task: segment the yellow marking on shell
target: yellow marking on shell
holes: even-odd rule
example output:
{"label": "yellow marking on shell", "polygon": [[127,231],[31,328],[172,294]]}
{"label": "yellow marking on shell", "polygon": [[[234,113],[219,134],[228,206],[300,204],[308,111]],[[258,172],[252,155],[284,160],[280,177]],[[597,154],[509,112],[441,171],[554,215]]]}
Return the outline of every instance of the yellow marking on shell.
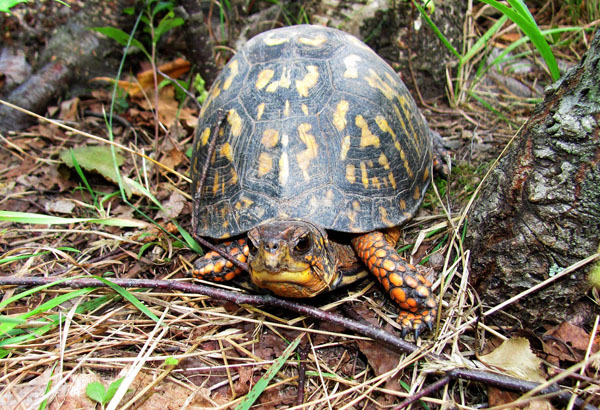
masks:
{"label": "yellow marking on shell", "polygon": [[400,199],[399,201],[399,205],[400,209],[404,210],[405,209],[407,208],[406,203],[404,199]]}
{"label": "yellow marking on shell", "polygon": [[[413,176],[413,172],[407,159],[406,155],[399,142],[395,133],[384,118],[380,116],[376,116],[376,122],[381,130],[381,131],[386,132],[391,134],[395,143],[395,148],[399,151],[401,159],[402,159],[404,167],[409,177],[412,178]],[[395,188],[395,181],[390,180]]]}
{"label": "yellow marking on shell", "polygon": [[208,127],[203,130],[203,131],[200,138],[201,144],[203,146],[205,146],[208,142],[211,132],[209,131],[211,131],[209,127]]}
{"label": "yellow marking on shell", "polygon": [[296,158],[298,165],[302,171],[305,181],[309,181],[310,177],[308,171],[308,169],[312,160],[317,157],[318,147],[315,136],[308,133],[312,127],[309,123],[301,123],[298,128],[298,134],[300,139],[306,146],[305,150],[297,154]]}
{"label": "yellow marking on shell", "polygon": [[289,38],[285,37],[268,37],[263,40],[263,42],[268,46],[275,46],[283,44],[289,41]]}
{"label": "yellow marking on shell", "polygon": [[270,69],[264,69],[258,74],[256,83],[255,85],[256,89],[260,90],[266,86],[270,81],[274,74],[274,70]]}
{"label": "yellow marking on shell", "polygon": [[267,129],[263,131],[263,132],[261,140],[261,144],[267,148],[273,148],[277,144],[279,137],[279,131],[275,129]]}
{"label": "yellow marking on shell", "polygon": [[330,205],[333,203],[334,195],[333,191],[330,189],[326,192],[325,199],[325,204]]}
{"label": "yellow marking on shell", "polygon": [[207,111],[213,100],[219,96],[221,91],[220,86],[220,84],[221,80],[217,80],[213,85],[210,90],[209,94],[207,98],[202,106],[200,114],[200,118],[202,118],[203,117],[205,112]]}
{"label": "yellow marking on shell", "polygon": [[216,195],[217,191],[218,193],[219,185],[219,173],[217,169],[214,174],[213,186],[212,189],[213,195]]}
{"label": "yellow marking on shell", "polygon": [[346,180],[351,184],[355,183],[356,179],[355,170],[355,166],[352,164],[347,164],[346,167]]}
{"label": "yellow marking on shell", "polygon": [[386,75],[387,80],[395,86],[398,84],[398,78],[397,76],[393,76],[390,74],[391,73],[385,72],[385,77]]}
{"label": "yellow marking on shell", "polygon": [[230,168],[231,172],[231,179],[230,183],[232,184],[236,184],[238,181],[238,176],[236,170],[232,167]]}
{"label": "yellow marking on shell", "polygon": [[344,78],[358,78],[358,63],[362,60],[359,56],[352,54],[343,59],[346,69],[343,75]]}
{"label": "yellow marking on shell", "polygon": [[384,117],[378,115],[375,119],[376,122],[382,132],[386,132],[392,135],[392,136],[394,140],[395,141],[397,137],[395,132],[394,131],[389,125],[387,121]]}
{"label": "yellow marking on shell", "polygon": [[389,170],[390,168],[389,162],[385,154],[382,152],[379,157],[378,162],[384,169]]}
{"label": "yellow marking on shell", "polygon": [[365,162],[361,162],[360,164],[361,174],[361,180],[365,189],[367,189],[369,184],[369,180],[368,176]]}
{"label": "yellow marking on shell", "polygon": [[265,103],[263,102],[264,103],[260,103],[257,108],[257,120],[260,120],[264,112],[265,107]]}
{"label": "yellow marking on shell", "polygon": [[360,210],[361,206],[360,207],[360,202],[357,200],[353,200],[352,202],[352,206],[355,211],[356,211]]}
{"label": "yellow marking on shell", "polygon": [[382,188],[381,187],[381,185],[378,178],[377,177],[373,177],[371,180],[371,183],[378,189]]}
{"label": "yellow marking on shell", "polygon": [[279,160],[279,181],[280,185],[284,186],[287,182],[289,177],[289,161],[288,156],[286,152],[283,152]]}
{"label": "yellow marking on shell", "polygon": [[382,80],[380,76],[373,70],[369,68],[369,76],[365,77],[365,79],[370,86],[381,91],[388,100],[392,100],[396,95],[397,97],[397,92],[388,84]]}
{"label": "yellow marking on shell", "polygon": [[272,93],[276,91],[279,87],[284,88],[289,88],[291,84],[290,73],[287,67],[283,67],[282,73],[280,79],[272,82],[267,86],[266,91]]}
{"label": "yellow marking on shell", "polygon": [[286,100],[283,114],[284,114],[285,117],[288,117],[290,114],[290,105],[289,100]]}
{"label": "yellow marking on shell", "polygon": [[315,47],[319,47],[326,43],[327,39],[323,36],[318,36],[313,38],[303,37],[299,37],[298,40],[299,43],[302,44]]}
{"label": "yellow marking on shell", "polygon": [[272,168],[273,162],[272,156],[264,152],[262,152],[259,157],[258,162],[258,177],[262,177],[270,172]]}
{"label": "yellow marking on shell", "polygon": [[225,81],[223,85],[223,90],[227,90],[231,85],[236,76],[239,74],[239,64],[238,60],[234,60],[230,62],[228,66],[229,70],[229,75]]}
{"label": "yellow marking on shell", "polygon": [[361,130],[361,134],[360,147],[365,148],[363,147],[371,146],[380,147],[380,142],[379,137],[375,135],[369,130],[368,125],[365,119],[360,115],[355,116],[355,123]]}
{"label": "yellow marking on shell", "polygon": [[391,227],[395,225],[389,218],[388,212],[386,208],[382,206],[379,207],[380,218],[381,220],[386,226]]}
{"label": "yellow marking on shell", "polygon": [[287,147],[289,142],[289,135],[284,133],[281,138],[281,144],[283,147]]}
{"label": "yellow marking on shell", "polygon": [[231,109],[228,114],[227,119],[228,122],[231,128],[231,133],[236,137],[237,137],[241,134],[242,126],[242,122],[241,118],[235,109]]}
{"label": "yellow marking on shell", "polygon": [[301,107],[302,111],[306,117],[308,114],[308,108],[306,104],[302,104]]}
{"label": "yellow marking on shell", "polygon": [[246,209],[250,207],[253,203],[253,201],[248,198],[244,197],[241,197],[239,201],[236,202],[235,206],[234,206],[236,210]]}
{"label": "yellow marking on shell", "polygon": [[337,130],[341,131],[345,128],[347,124],[346,115],[348,111],[349,107],[349,102],[345,100],[341,100],[337,105],[334,113],[333,114],[333,123]]}
{"label": "yellow marking on shell", "polygon": [[423,174],[423,181],[424,181],[428,180],[429,176],[429,168],[426,168]]}
{"label": "yellow marking on shell", "polygon": [[227,158],[230,162],[232,162],[233,156],[232,152],[232,148],[229,142],[227,142],[223,144],[220,149],[220,155]]}
{"label": "yellow marking on shell", "polygon": [[415,141],[415,146],[417,153],[421,153],[421,146],[417,143],[417,139],[418,135],[413,126],[412,119],[411,121],[413,115],[420,115],[420,113],[412,114],[410,103],[408,99],[403,95],[399,95],[398,100],[406,119],[407,117],[409,128],[410,126],[411,131],[409,134],[407,131],[407,134],[414,143]]}
{"label": "yellow marking on shell", "polygon": [[310,65],[306,67],[307,73],[302,80],[296,80],[296,88],[300,96],[307,97],[310,89],[316,85],[318,81],[319,75],[317,66]]}
{"label": "yellow marking on shell", "polygon": [[413,199],[418,200],[421,196],[420,188],[417,186],[414,191],[413,194]]}
{"label": "yellow marking on shell", "polygon": [[351,137],[350,135],[346,135],[343,140],[341,148],[340,157],[341,160],[345,160],[351,145]]}
{"label": "yellow marking on shell", "polygon": [[397,185],[396,184],[395,178],[393,172],[389,172],[388,177],[389,180],[391,185],[392,185],[393,189],[396,189]]}

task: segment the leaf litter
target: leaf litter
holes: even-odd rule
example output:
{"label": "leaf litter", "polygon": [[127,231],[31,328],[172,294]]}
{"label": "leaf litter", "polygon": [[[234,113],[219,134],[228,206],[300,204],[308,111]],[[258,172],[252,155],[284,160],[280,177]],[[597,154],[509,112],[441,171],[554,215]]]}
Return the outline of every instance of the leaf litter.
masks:
{"label": "leaf litter", "polygon": [[[300,346],[308,351],[304,402],[316,408],[378,408],[393,405],[430,383],[426,376],[442,368],[491,365],[502,372],[526,362],[538,370],[539,364],[525,339],[511,339],[495,351],[502,359],[509,355],[518,364],[494,361],[488,356],[480,356],[476,364],[477,336],[499,333],[483,324],[474,328],[477,304],[471,290],[455,281],[445,289],[440,331],[435,341],[428,335],[418,343],[429,351],[449,353],[444,363],[420,362],[326,322],[309,319],[276,309],[240,306],[199,295],[144,289],[130,290],[156,316],[164,315],[165,333],[155,339],[156,345],[149,357],[139,357],[156,323],[125,299],[107,289],[97,289],[80,300],[87,304],[84,310],[69,314],[73,301],[36,314],[3,338],[23,336],[65,315],[69,320],[33,339],[0,347],[2,366],[0,401],[3,408],[36,407],[50,390],[49,409],[93,408],[94,404],[84,392],[89,384],[96,381],[106,386],[130,373],[135,363],[141,364],[120,404],[135,398],[134,408],[232,408],[237,406],[271,368],[275,374],[252,408],[292,408],[297,402],[299,358],[293,355],[277,370],[273,365],[293,340],[306,331]],[[10,275],[63,277],[84,274],[89,275],[187,280],[191,261],[197,256],[162,230],[74,224],[66,228],[46,225],[23,226],[19,224],[0,222],[2,261],[13,255],[24,257],[0,265]],[[100,214],[143,217],[117,195],[116,177],[99,170],[97,160],[107,152],[88,154],[88,159],[78,159],[99,201],[96,205],[76,174],[59,167],[59,159],[68,162],[65,148],[77,150],[91,148],[85,137],[42,122],[24,133],[3,137],[0,161],[5,167],[0,174],[1,210],[35,213],[53,212],[80,217],[96,217]],[[160,161],[180,174],[169,173],[158,167],[148,167],[139,156],[122,156],[121,175],[140,181],[159,198],[167,212],[158,211],[140,195],[135,202],[155,220],[177,219],[190,229],[191,209],[186,193],[190,190],[184,177],[190,165],[183,148],[190,145],[198,109],[180,106],[171,85],[159,91],[159,118],[166,129],[181,137],[165,151]],[[598,339],[575,325],[565,324],[550,330],[535,348],[536,356],[543,352],[548,363],[564,366],[580,362],[598,351]],[[370,280],[312,302],[339,312],[340,306],[328,306],[331,301],[343,300],[359,317],[393,332],[394,307]],[[153,96],[147,100],[133,96],[121,116],[137,128],[136,135],[116,121],[113,132],[119,142],[139,152],[152,152],[153,137]],[[98,90],[86,98],[64,102],[53,111],[61,120],[78,122],[78,127],[108,140],[102,119],[81,116],[86,109],[100,114],[108,102],[108,93]],[[508,136],[512,133],[481,112],[468,113],[478,120],[478,129],[468,128],[449,116],[431,116],[430,123],[440,129],[453,129],[452,134],[488,149],[493,145],[491,134]],[[65,287],[44,290],[4,307],[2,319],[15,318],[73,290]],[[461,397],[469,397],[468,405],[486,403],[486,396],[457,382],[444,391],[421,398],[429,406],[450,402],[461,403]],[[421,226],[446,221],[439,209],[424,209],[404,231],[406,243],[420,236]],[[151,240],[162,257],[147,257],[137,252]],[[419,257],[437,244],[435,239],[425,239],[415,252]],[[128,87],[149,90],[147,74],[129,83]],[[504,404],[519,398],[498,393],[487,404]],[[73,247],[79,254],[39,251],[63,246]],[[587,366],[585,375],[597,378],[598,367]],[[173,356],[179,363],[171,369],[164,363]],[[180,62],[173,62],[174,70],[186,66]],[[440,255],[457,250],[442,247]],[[465,188],[456,184],[448,189],[459,191]],[[7,287],[4,299],[15,293]],[[487,150],[474,149],[475,157]],[[111,155],[107,168],[114,168]]]}

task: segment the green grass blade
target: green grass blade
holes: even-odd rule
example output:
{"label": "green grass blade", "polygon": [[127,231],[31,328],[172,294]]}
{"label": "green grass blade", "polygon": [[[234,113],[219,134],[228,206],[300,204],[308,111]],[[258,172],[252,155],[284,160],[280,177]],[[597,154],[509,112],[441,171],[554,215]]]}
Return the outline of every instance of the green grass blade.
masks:
{"label": "green grass blade", "polygon": [[286,348],[280,357],[275,360],[273,364],[241,402],[234,410],[248,410],[268,385],[272,378],[276,375],[292,353],[294,352],[305,333],[302,333]]}
{"label": "green grass blade", "polygon": [[423,8],[417,1],[413,0],[413,4],[419,11],[427,23],[447,49],[451,51],[459,60],[462,60],[462,56],[460,54],[448,40],[431,19]]}
{"label": "green grass blade", "polygon": [[22,212],[4,211],[0,211],[0,221],[6,221],[16,223],[31,224],[54,225],[58,225],[78,223],[91,223],[104,225],[137,228],[145,228],[149,225],[142,221],[124,218],[68,218],[49,215]]}
{"label": "green grass blade", "polygon": [[[54,308],[71,299],[79,297],[88,293],[94,290],[96,288],[89,287],[87,288],[80,289],[64,294],[60,295],[49,300],[43,303],[36,308],[29,311],[17,317],[24,320],[38,313],[48,311]],[[0,334],[5,334],[14,328],[18,324],[16,323],[3,322],[5,323],[0,324]]]}
{"label": "green grass blade", "polygon": [[487,44],[489,40],[504,24],[508,19],[507,15],[503,15],[500,19],[481,36],[477,41],[467,52],[463,58],[463,62],[469,61],[475,55]]}
{"label": "green grass blade", "polygon": [[91,276],[96,279],[97,279],[105,284],[116,292],[126,300],[132,304],[143,313],[147,316],[153,320],[158,323],[160,319],[141,302],[131,293],[124,288],[104,278],[96,276]]}
{"label": "green grass blade", "polygon": [[[528,10],[525,13],[522,9],[527,7],[518,0],[513,0],[510,2],[513,8],[508,7],[495,0],[479,0],[495,8],[513,21],[530,39],[546,63],[554,82],[559,79],[560,75],[559,69],[553,54],[545,38]],[[513,4],[517,5],[516,9]]]}

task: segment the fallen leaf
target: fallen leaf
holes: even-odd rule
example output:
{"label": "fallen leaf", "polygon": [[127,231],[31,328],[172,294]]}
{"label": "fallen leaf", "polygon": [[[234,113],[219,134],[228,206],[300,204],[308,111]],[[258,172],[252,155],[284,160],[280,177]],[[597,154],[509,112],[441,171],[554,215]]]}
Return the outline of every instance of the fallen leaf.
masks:
{"label": "fallen leaf", "polygon": [[[151,68],[140,73],[136,77],[136,81],[127,81],[123,80],[117,81],[118,85],[133,97],[142,95],[142,91],[148,91],[154,89],[154,75]],[[160,71],[172,78],[177,78],[190,70],[190,63],[180,57],[172,61],[158,67]],[[91,80],[96,81],[114,83],[116,79],[108,77],[96,77]],[[159,83],[165,78],[158,74],[157,83]]]}
{"label": "fallen leaf", "polygon": [[[118,180],[117,171],[114,165],[110,147],[106,145],[98,146],[84,146],[68,150],[61,151],[60,158],[67,166],[74,167],[73,156],[80,168],[90,171],[97,172],[108,180],[118,184]],[[120,176],[127,196],[131,197],[132,193],[139,195],[141,194],[130,179],[124,176]],[[115,159],[117,166],[123,165],[124,157],[117,151],[115,153]]]}
{"label": "fallen leaf", "polygon": [[54,212],[64,214],[71,214],[76,204],[72,201],[67,199],[59,199],[48,202],[45,206],[45,209],[50,212]]}
{"label": "fallen leaf", "polygon": [[531,352],[529,341],[524,338],[514,338],[505,341],[491,353],[479,357],[480,361],[487,365],[499,368],[513,376],[525,380],[543,382],[545,380],[540,367],[542,360],[540,359]]}
{"label": "fallen leaf", "polygon": [[171,219],[175,219],[179,216],[185,205],[187,201],[185,197],[180,193],[175,191],[171,194],[167,203],[163,204],[164,211],[162,210],[158,212],[157,218]]}
{"label": "fallen leaf", "polygon": [[[583,329],[568,322],[564,322],[558,326],[549,330],[544,336],[543,351],[549,355],[554,356],[561,361],[578,362],[582,360],[588,347],[590,335]],[[600,348],[600,340],[596,340],[592,347],[592,353],[597,352]]]}

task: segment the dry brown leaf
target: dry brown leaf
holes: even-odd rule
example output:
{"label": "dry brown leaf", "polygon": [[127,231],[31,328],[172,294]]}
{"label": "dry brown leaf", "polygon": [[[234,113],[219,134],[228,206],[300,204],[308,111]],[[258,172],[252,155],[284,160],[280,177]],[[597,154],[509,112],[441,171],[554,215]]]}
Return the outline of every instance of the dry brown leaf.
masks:
{"label": "dry brown leaf", "polygon": [[[543,348],[544,352],[551,356],[553,356],[562,361],[578,362],[582,360],[588,347],[590,335],[583,329],[567,322],[564,322],[557,327],[552,329],[545,333]],[[592,347],[592,353],[597,352],[600,348],[600,340],[596,339]],[[548,359],[552,362],[556,361]]]}
{"label": "dry brown leaf", "polygon": [[168,202],[163,204],[164,211],[162,210],[158,212],[157,218],[172,219],[176,219],[180,214],[186,204],[187,200],[183,195],[178,192],[173,192],[170,196]]}
{"label": "dry brown leaf", "polygon": [[75,206],[74,202],[68,199],[59,199],[48,202],[45,206],[45,209],[50,212],[54,212],[64,214],[71,214]]}
{"label": "dry brown leaf", "polygon": [[479,357],[479,360],[487,365],[501,369],[513,376],[525,380],[541,382],[545,381],[540,365],[543,361],[532,353],[529,342],[526,338],[514,338],[505,341],[497,348],[489,354]]}
{"label": "dry brown leaf", "polygon": [[[142,95],[142,91],[148,91],[154,89],[154,75],[152,70],[148,69],[136,75],[137,81],[128,81],[122,80],[118,81],[118,85],[133,97]],[[181,58],[177,58],[177,59],[159,66],[159,70],[172,78],[177,78],[188,71],[190,67],[190,63]],[[114,83],[115,79],[108,77],[96,77],[91,80],[96,81]],[[157,83],[160,83],[164,77],[158,74]]]}

